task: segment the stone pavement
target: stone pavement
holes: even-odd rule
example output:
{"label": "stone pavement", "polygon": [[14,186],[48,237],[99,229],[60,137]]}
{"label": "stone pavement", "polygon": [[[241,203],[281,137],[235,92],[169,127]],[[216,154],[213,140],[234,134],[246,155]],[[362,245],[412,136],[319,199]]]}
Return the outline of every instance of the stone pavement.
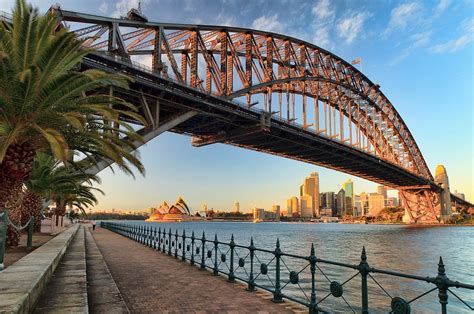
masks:
{"label": "stone pavement", "polygon": [[124,237],[98,227],[92,234],[103,257],[131,313],[143,312],[164,313],[293,313],[298,308],[288,302],[277,304],[270,301],[271,296],[263,292],[247,292],[242,284],[232,284],[227,282],[223,276],[214,277],[209,271],[201,271],[196,267],[154,250]]}

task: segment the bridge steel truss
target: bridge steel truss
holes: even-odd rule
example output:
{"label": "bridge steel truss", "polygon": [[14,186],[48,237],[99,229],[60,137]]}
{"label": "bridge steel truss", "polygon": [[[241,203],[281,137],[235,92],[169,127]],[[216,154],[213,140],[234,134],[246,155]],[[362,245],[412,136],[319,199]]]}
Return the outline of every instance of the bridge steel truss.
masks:
{"label": "bridge steel truss", "polygon": [[[310,43],[284,35],[237,27],[156,23],[124,18],[116,19],[56,9],[52,9],[58,18],[58,27],[67,27],[87,46],[100,52],[91,54],[82,63],[82,69],[93,68],[124,73],[136,79],[128,91],[116,90],[111,91],[137,105],[150,124],[139,132],[148,140],[167,130],[192,136],[192,144],[197,147],[215,143],[223,143],[303,161],[348,173],[400,190],[407,217],[413,222],[425,220],[440,221],[439,195],[443,188],[436,184],[417,144],[400,115],[379,87],[353,66],[330,52]],[[458,205],[471,205],[453,196]],[[143,65],[147,60],[151,67]]]}

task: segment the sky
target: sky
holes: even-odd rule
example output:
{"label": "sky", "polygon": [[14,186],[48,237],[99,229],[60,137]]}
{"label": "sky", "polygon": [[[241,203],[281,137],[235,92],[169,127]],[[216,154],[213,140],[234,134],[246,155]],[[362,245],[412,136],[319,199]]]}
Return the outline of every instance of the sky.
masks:
{"label": "sky", "polygon": [[[324,48],[349,61],[362,57],[362,72],[374,82],[379,82],[382,90],[398,111],[411,131],[433,174],[438,163],[446,166],[451,190],[465,193],[467,199],[474,203],[474,118],[474,68],[474,0],[404,1],[334,1],[258,0],[248,1],[226,0],[195,1],[191,0],[143,0],[140,5],[150,21],[240,26],[290,35],[310,42]],[[143,210],[164,201],[173,202],[181,195],[192,209],[199,210],[203,202],[213,209],[230,210],[234,202],[239,202],[242,210],[250,210],[253,206],[268,208],[273,204],[285,205],[288,197],[299,194],[299,184],[312,172],[319,172],[321,191],[338,191],[348,178],[353,179],[355,193],[377,191],[374,183],[342,173],[292,160],[219,144],[194,149],[188,137],[167,132],[140,148],[140,154],[146,169],[146,176],[137,174],[135,178],[106,169],[100,175],[102,182],[100,188],[107,194],[99,197],[99,203],[95,209]],[[132,7],[138,7],[138,0],[64,0],[59,2],[64,9],[116,17],[123,15]],[[46,11],[54,1],[36,0],[31,3]],[[10,11],[15,0],[0,0],[0,10]]]}

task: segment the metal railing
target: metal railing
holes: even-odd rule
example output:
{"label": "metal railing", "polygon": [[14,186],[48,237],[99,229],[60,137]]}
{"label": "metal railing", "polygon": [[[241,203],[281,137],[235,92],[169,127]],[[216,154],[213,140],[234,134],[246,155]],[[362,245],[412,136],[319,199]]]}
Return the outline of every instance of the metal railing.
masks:
{"label": "metal railing", "polygon": [[[197,266],[201,269],[210,269],[214,275],[225,274],[230,282],[238,280],[247,284],[247,291],[255,291],[258,287],[273,294],[272,302],[281,302],[285,299],[298,303],[308,308],[309,313],[328,313],[328,301],[330,297],[341,300],[350,312],[369,313],[369,282],[379,290],[379,294],[390,298],[390,313],[410,313],[412,303],[437,290],[442,314],[447,312],[449,293],[472,311],[474,308],[453,291],[453,287],[474,290],[474,285],[452,281],[447,276],[442,258],[439,259],[437,275],[433,277],[424,277],[380,269],[369,266],[365,249],[362,249],[361,257],[358,264],[350,264],[321,259],[316,256],[314,245],[312,245],[308,256],[303,256],[286,253],[281,250],[278,238],[274,250],[256,248],[252,237],[249,246],[240,245],[234,242],[233,234],[229,243],[219,241],[216,234],[213,239],[207,239],[204,232],[201,237],[196,237],[193,231],[190,237],[183,229],[182,235],[160,227],[111,222],[100,222],[102,227],[119,234],[159,251]],[[402,281],[407,279],[424,282],[430,285],[429,289],[408,300],[391,295],[374,274],[381,274],[399,278]],[[345,296],[345,286],[350,282],[356,281],[356,277],[360,279],[360,305],[352,305]],[[355,271],[351,276],[342,282],[335,281],[330,279],[331,274],[323,269],[327,265]],[[323,291],[318,287],[324,283],[329,284],[329,288],[323,296],[318,295]],[[300,293],[300,297],[288,291],[291,286],[295,287]],[[298,265],[296,270],[290,270],[290,259]]]}

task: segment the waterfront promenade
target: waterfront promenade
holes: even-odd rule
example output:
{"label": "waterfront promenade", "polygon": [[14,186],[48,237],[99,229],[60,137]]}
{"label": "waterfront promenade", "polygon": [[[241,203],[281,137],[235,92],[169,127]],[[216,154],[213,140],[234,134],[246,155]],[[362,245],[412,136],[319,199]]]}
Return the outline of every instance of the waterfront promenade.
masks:
{"label": "waterfront promenade", "polygon": [[[247,292],[240,283],[229,284],[223,276],[215,277],[208,271],[199,271],[189,264],[163,254],[102,228],[97,228],[92,234],[101,253],[128,307],[131,312],[192,313],[291,313],[298,312],[299,308],[288,302],[277,304],[270,301],[271,295],[261,292]],[[306,313],[307,309],[300,312]]]}

